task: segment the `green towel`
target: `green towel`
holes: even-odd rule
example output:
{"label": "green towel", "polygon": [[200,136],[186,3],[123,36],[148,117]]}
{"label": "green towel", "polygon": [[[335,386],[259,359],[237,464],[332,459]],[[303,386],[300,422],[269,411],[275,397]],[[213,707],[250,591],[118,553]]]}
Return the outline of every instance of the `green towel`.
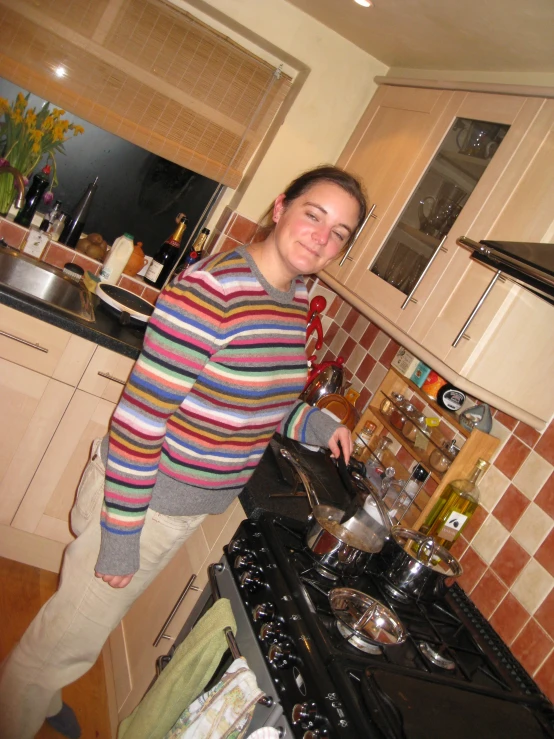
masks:
{"label": "green towel", "polygon": [[217,601],[196,625],[184,641],[176,650],[171,660],[152,687],[132,713],[120,725],[117,739],[161,739],[172,727],[183,712],[203,690],[215,672],[228,646],[224,631],[225,627],[230,626],[235,635],[236,625],[229,600],[222,598]]}

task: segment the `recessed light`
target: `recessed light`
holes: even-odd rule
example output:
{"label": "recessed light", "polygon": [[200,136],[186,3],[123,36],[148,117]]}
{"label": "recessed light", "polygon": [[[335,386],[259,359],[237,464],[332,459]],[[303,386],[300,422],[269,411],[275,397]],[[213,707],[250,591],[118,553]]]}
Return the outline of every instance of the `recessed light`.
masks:
{"label": "recessed light", "polygon": [[58,78],[62,78],[66,76],[67,74],[67,70],[64,66],[60,65],[54,69],[54,73]]}
{"label": "recessed light", "polygon": [[370,1],[372,0],[354,0],[356,3],[363,7],[370,7],[374,4]]}

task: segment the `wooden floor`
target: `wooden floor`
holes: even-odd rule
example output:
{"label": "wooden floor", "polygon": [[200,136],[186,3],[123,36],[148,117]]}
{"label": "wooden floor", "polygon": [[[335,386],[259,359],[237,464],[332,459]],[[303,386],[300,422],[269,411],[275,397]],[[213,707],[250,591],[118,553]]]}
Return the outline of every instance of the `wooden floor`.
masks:
{"label": "wooden floor", "polygon": [[[58,578],[56,574],[0,557],[0,609],[2,625],[0,629],[0,663],[19,639],[42,605],[56,591]],[[64,689],[63,698],[75,711],[82,729],[82,739],[111,739],[103,661],[101,656],[94,667],[78,681]],[[37,735],[37,739],[60,739],[60,734],[45,725]]]}

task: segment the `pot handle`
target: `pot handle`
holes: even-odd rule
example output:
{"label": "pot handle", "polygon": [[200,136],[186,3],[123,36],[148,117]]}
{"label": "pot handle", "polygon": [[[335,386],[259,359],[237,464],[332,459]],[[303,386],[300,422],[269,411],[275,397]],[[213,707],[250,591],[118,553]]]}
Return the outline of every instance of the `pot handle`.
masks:
{"label": "pot handle", "polygon": [[316,492],[306,472],[298,460],[288,449],[281,447],[280,450],[281,455],[293,466],[304,486],[310,506],[313,510],[315,507],[320,505]]}

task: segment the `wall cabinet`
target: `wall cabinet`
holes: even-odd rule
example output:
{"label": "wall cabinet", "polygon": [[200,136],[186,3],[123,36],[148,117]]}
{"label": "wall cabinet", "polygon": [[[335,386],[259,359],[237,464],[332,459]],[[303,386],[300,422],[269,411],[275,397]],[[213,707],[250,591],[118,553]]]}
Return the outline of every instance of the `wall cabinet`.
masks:
{"label": "wall cabinet", "polygon": [[[168,652],[173,640],[177,637],[187,618],[208,581],[207,568],[210,563],[220,561],[224,545],[228,543],[241,521],[246,517],[238,499],[224,514],[207,517],[190,539],[184,544],[174,558],[136,602],[110,637],[109,644],[112,675],[107,684],[114,686],[118,722],[129,715],[143,696],[156,674],[155,665],[157,657]],[[196,590],[190,589],[165,632],[167,638],[162,639],[157,647],[152,646],[156,637],[192,574],[196,576],[194,583]]]}
{"label": "wall cabinet", "polygon": [[[360,175],[367,185],[375,219],[369,219],[347,258],[332,265],[322,276],[333,288],[391,334],[415,352],[440,371],[449,373],[448,378],[479,397],[480,387],[486,400],[541,429],[554,413],[554,392],[529,394],[529,384],[539,387],[543,377],[554,370],[554,359],[545,350],[545,335],[554,315],[552,307],[508,281],[496,283],[477,316],[455,348],[454,341],[495,273],[471,260],[469,252],[455,242],[459,237],[546,241],[554,237],[554,182],[548,174],[554,163],[554,101],[535,98],[383,86],[377,93],[337,163]],[[503,375],[507,351],[525,360],[513,362],[510,375]],[[486,154],[479,150],[479,141],[486,141]]]}

